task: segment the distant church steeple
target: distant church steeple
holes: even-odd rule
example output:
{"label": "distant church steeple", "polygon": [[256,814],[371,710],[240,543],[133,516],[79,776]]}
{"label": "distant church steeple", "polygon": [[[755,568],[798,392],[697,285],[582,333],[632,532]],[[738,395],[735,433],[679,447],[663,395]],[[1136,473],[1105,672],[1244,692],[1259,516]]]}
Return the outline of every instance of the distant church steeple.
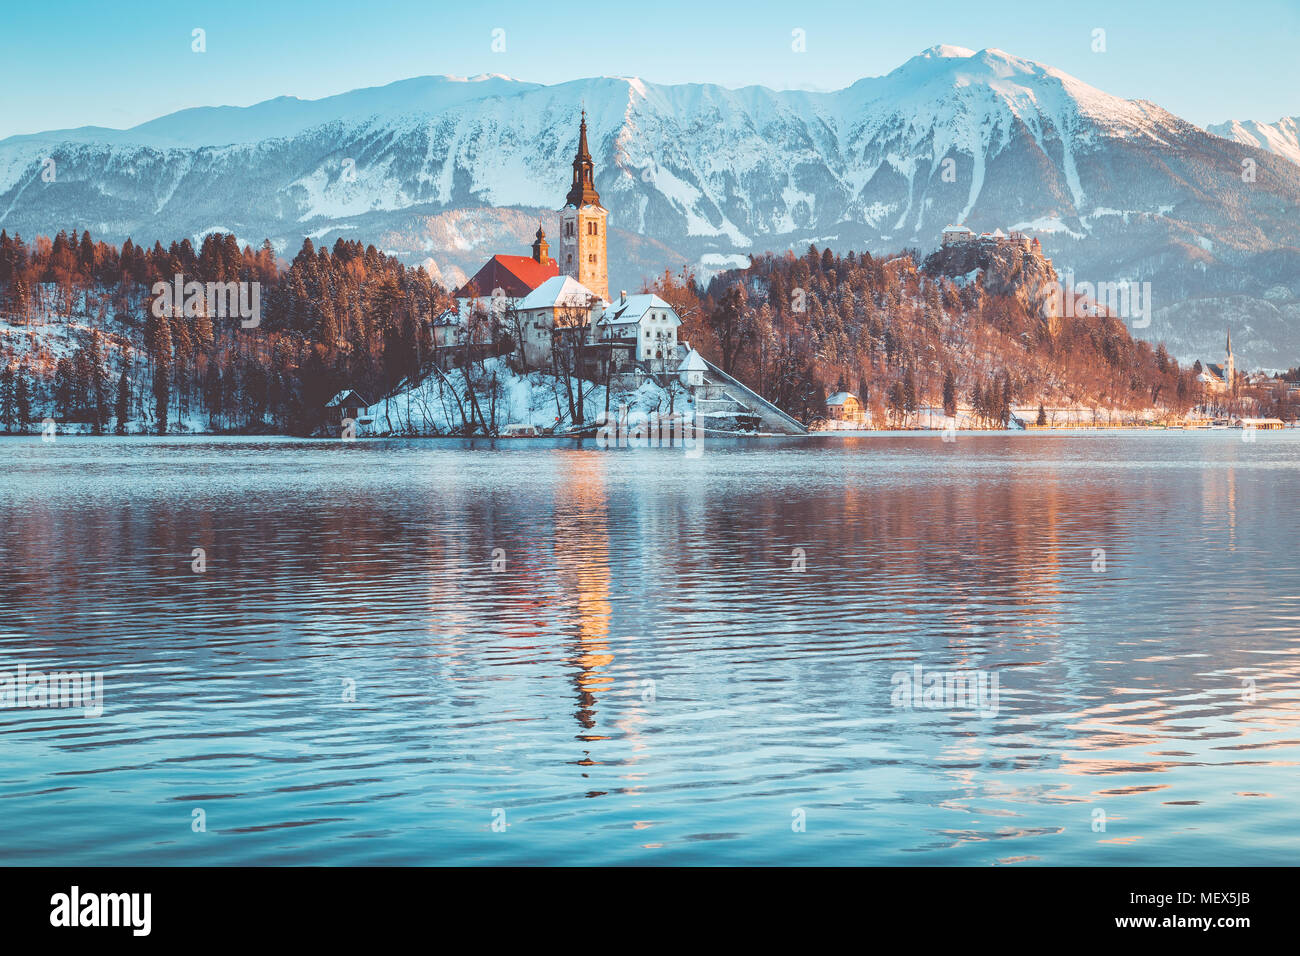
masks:
{"label": "distant church steeple", "polygon": [[1235,365],[1231,342],[1230,328],[1227,332],[1226,351],[1226,356],[1224,366],[1224,376],[1225,384],[1230,393],[1233,390],[1235,381]]}
{"label": "distant church steeple", "polygon": [[606,229],[608,213],[601,205],[594,183],[594,164],[588,147],[585,109],[582,114],[577,152],[573,164],[573,184],[566,198],[566,204],[560,211],[561,233],[560,240],[561,274],[572,277],[601,299],[609,302]]}

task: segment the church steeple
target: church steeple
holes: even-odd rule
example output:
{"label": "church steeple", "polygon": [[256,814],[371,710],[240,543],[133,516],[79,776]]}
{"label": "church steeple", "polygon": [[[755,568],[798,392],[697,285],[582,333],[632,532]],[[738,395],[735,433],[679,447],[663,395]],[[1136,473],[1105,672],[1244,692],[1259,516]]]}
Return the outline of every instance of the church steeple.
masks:
{"label": "church steeple", "polygon": [[608,301],[608,270],[606,237],[608,211],[602,206],[594,184],[594,165],[588,147],[585,109],[582,115],[577,153],[573,162],[573,184],[567,195],[566,205],[560,210],[560,269],[563,274],[572,277],[601,299]]}
{"label": "church steeple", "polygon": [[539,223],[539,228],[535,235],[535,239],[532,245],[532,258],[537,262],[544,265],[549,261],[548,248],[545,231]]}
{"label": "church steeple", "polygon": [[594,165],[589,151],[587,139],[587,128],[584,109],[581,114],[580,135],[577,153],[573,162],[573,179],[572,186],[566,198],[568,204],[577,207],[585,205],[600,205],[600,199],[594,184]]}
{"label": "church steeple", "polygon": [[1232,350],[1230,328],[1227,332],[1226,351],[1226,356],[1224,366],[1224,373],[1225,384],[1229,391],[1233,391],[1235,382],[1235,362]]}

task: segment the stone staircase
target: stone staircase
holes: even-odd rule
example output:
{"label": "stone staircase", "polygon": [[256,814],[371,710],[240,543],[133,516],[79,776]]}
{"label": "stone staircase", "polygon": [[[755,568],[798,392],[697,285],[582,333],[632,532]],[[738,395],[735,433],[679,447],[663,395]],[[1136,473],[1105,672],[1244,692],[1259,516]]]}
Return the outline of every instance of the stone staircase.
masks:
{"label": "stone staircase", "polygon": [[809,432],[800,422],[704,358],[707,369],[704,376],[706,384],[692,388],[699,423],[707,428],[711,420],[744,424],[746,418],[753,420],[759,431],[785,435],[805,435]]}

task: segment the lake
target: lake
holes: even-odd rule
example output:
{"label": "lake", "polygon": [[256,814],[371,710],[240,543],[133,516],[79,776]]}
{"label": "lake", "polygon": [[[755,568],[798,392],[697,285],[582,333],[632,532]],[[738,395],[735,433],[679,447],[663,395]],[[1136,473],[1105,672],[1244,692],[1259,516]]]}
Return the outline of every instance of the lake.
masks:
{"label": "lake", "polygon": [[697,457],[675,449],[604,449],[562,441],[377,440],[348,442],[253,438],[0,438],[0,672],[102,674],[102,708],[11,706],[0,709],[0,860],[9,864],[838,864],[957,865],[1294,864],[1300,847],[1300,569],[1296,549],[1300,432],[1132,432],[1101,434],[939,433],[708,441]]}

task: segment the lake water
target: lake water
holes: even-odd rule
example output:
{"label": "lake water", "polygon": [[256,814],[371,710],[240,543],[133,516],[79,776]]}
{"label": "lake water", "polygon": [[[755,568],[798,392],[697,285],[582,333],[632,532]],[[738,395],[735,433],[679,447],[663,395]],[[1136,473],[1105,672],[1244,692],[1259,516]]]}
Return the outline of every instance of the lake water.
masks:
{"label": "lake water", "polygon": [[[605,450],[552,441],[299,441],[286,439],[0,438],[0,670],[101,672],[104,710],[0,708],[0,862],[32,864],[1290,864],[1300,850],[1300,568],[1297,556],[1300,432],[1080,434],[935,434],[709,442],[697,458],[672,449]],[[902,696],[916,669],[988,681],[977,703]]]}

